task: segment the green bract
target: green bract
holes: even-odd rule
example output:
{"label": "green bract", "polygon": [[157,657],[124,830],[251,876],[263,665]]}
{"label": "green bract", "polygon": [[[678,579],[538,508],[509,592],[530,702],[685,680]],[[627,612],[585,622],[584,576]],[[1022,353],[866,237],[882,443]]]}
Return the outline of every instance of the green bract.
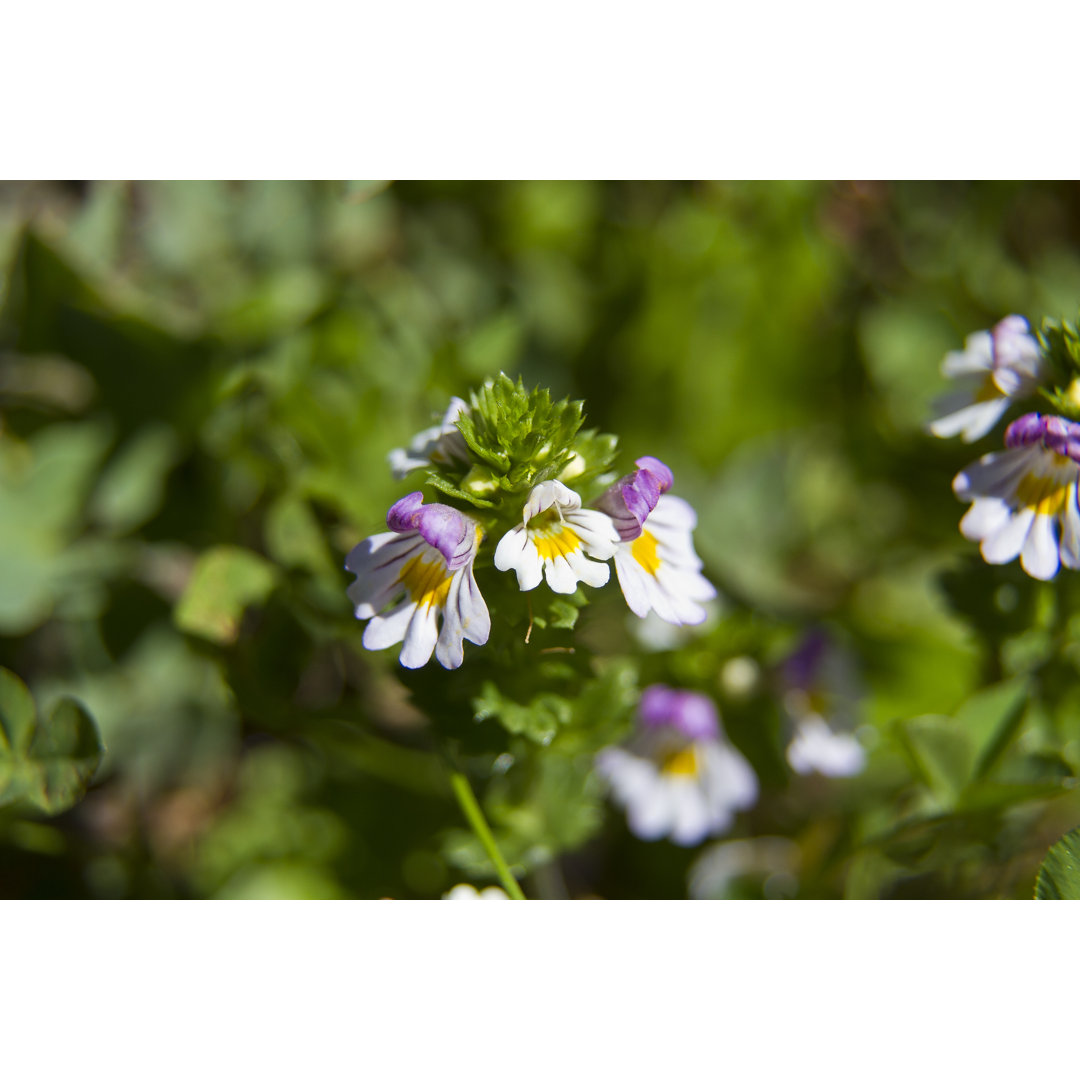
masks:
{"label": "green bract", "polygon": [[477,509],[494,511],[491,519],[508,522],[520,515],[522,503],[534,486],[547,480],[560,479],[587,498],[604,486],[598,479],[610,466],[615,455],[616,436],[580,430],[584,419],[584,402],[565,399],[554,403],[546,388],[526,390],[520,377],[516,383],[502,373],[470,395],[469,409],[456,422],[474,460],[433,463],[426,481],[442,494],[467,503]]}

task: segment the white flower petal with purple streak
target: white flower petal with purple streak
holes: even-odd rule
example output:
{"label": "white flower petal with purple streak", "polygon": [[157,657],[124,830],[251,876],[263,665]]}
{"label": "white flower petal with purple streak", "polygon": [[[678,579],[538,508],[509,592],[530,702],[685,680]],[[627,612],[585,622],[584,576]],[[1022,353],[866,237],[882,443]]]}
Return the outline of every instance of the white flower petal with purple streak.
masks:
{"label": "white flower petal with purple streak", "polygon": [[1080,563],[1080,512],[1076,503],[1080,471],[1080,424],[1036,413],[1023,416],[1009,426],[1005,435],[1006,451],[986,455],[956,476],[953,486],[958,497],[973,504],[961,520],[960,529],[965,538],[979,541],[982,557],[990,564],[1006,564],[1019,556],[1024,571],[1038,580],[1052,580],[1062,565],[1075,569]]}
{"label": "white flower petal with purple streak", "polygon": [[443,504],[423,505],[421,493],[414,492],[395,503],[386,517],[392,532],[374,535],[359,543],[346,558],[345,568],[358,576],[346,592],[354,605],[356,618],[369,620],[361,641],[366,649],[377,650],[401,643],[400,663],[409,669],[425,665],[434,653],[440,665],[451,670],[463,663],[464,639],[482,646],[490,634],[490,614],[475,582],[473,564],[481,533],[473,519]]}
{"label": "white flower petal with purple streak", "polygon": [[387,457],[395,479],[401,479],[415,469],[429,467],[432,463],[445,464],[455,460],[467,462],[471,459],[468,447],[456,423],[462,414],[468,412],[468,405],[460,398],[452,397],[450,404],[440,423],[417,434],[410,442],[409,447],[392,450]]}
{"label": "white flower petal with purple streak", "polygon": [[966,338],[964,352],[949,352],[942,364],[942,374],[957,381],[957,387],[940,398],[935,405],[936,418],[927,426],[932,434],[944,438],[960,435],[965,442],[973,442],[988,433],[1017,398],[1033,394],[1046,379],[1048,372],[1038,344],[1030,333],[1027,321],[1021,316],[1009,315],[990,330],[975,333]]}

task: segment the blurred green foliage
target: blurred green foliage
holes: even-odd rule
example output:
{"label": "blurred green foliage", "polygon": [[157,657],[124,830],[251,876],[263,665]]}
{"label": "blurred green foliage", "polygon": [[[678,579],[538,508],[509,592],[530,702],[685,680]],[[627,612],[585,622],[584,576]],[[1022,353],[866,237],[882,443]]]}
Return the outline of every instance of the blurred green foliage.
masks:
{"label": "blurred green foliage", "polygon": [[[0,895],[40,897],[438,896],[458,880],[492,881],[492,868],[451,797],[440,744],[451,744],[478,791],[501,847],[532,896],[672,897],[694,895],[836,897],[1030,897],[1046,849],[1080,818],[1080,630],[1077,575],[1036,583],[1014,566],[988,567],[959,535],[950,478],[984,449],[931,440],[923,432],[943,353],[1009,312],[1074,321],[1080,297],[1080,189],[1067,184],[136,183],[0,184],[0,661],[29,685],[45,717],[86,705],[108,751],[83,802],[52,818],[15,804],[0,808]],[[402,671],[394,651],[365,653],[345,592],[344,554],[383,524],[390,503],[419,484],[392,479],[385,456],[498,371],[584,402],[586,427],[618,434],[618,470],[645,453],[663,458],[700,517],[695,541],[723,598],[709,626],[642,647],[614,582],[586,608],[563,599],[533,613],[534,641],[522,642],[529,614],[510,581],[497,584],[513,607],[505,652],[467,651],[481,693],[472,701],[453,671]],[[591,754],[625,735],[640,687],[660,680],[708,692],[762,782],[761,800],[726,836],[695,851],[633,839],[591,772]],[[859,668],[867,771],[846,781],[793,775],[786,765],[776,670],[805,628],[825,625]],[[745,658],[757,678],[729,678]]]}

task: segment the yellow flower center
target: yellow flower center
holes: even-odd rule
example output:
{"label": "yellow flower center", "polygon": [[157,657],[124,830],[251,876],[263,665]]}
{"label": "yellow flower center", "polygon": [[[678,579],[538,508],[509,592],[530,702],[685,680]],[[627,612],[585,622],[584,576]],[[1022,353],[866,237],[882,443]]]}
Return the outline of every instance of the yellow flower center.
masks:
{"label": "yellow flower center", "polygon": [[1061,483],[1060,479],[1052,474],[1044,475],[1028,473],[1021,480],[1016,489],[1016,500],[1022,506],[1034,509],[1035,513],[1054,516],[1058,515],[1064,510],[1071,485]]}
{"label": "yellow flower center", "polygon": [[666,775],[696,777],[699,771],[696,751],[692,745],[668,756],[662,766],[662,772]]}
{"label": "yellow flower center", "polygon": [[648,574],[655,575],[660,566],[661,561],[657,553],[658,542],[653,535],[647,531],[643,531],[641,535],[632,542],[631,551],[632,556]]}
{"label": "yellow flower center", "polygon": [[541,558],[545,560],[552,560],[560,556],[564,556],[578,549],[581,545],[580,539],[573,529],[560,522],[535,532],[530,527],[530,535]]}
{"label": "yellow flower center", "polygon": [[983,379],[978,388],[975,395],[975,403],[981,403],[994,400],[1004,396],[994,381],[992,373],[988,373]]}
{"label": "yellow flower center", "polygon": [[419,605],[436,606],[443,609],[446,602],[452,575],[447,574],[445,564],[440,561],[430,562],[421,554],[416,556],[406,564],[401,574],[401,582],[409,592],[411,599]]}

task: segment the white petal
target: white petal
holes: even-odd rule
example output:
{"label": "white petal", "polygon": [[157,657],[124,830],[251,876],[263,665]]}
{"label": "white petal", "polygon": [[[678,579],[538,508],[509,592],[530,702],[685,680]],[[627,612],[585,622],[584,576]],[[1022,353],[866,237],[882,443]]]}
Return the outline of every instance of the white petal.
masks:
{"label": "white petal", "polygon": [[560,556],[554,559],[544,561],[544,572],[548,585],[554,592],[562,594],[571,594],[576,590],[578,578],[565,557]]}
{"label": "white petal", "polygon": [[982,496],[991,496],[1010,500],[1015,494],[1017,483],[1026,472],[1037,464],[1042,452],[1038,447],[1012,449],[986,455],[970,465],[953,479],[953,489],[959,498],[968,500]]}
{"label": "white petal", "polygon": [[504,571],[512,569],[517,573],[519,588],[523,591],[528,591],[539,585],[542,577],[542,561],[524,526],[515,526],[501,538],[494,554],[494,564],[497,569]]}
{"label": "white petal", "polygon": [[568,510],[576,510],[581,507],[581,499],[577,494],[557,480],[549,480],[535,486],[530,493],[523,510],[523,523],[527,524],[531,518],[556,505],[564,512]]}
{"label": "white petal", "polygon": [[1054,525],[1054,520],[1051,515],[1036,513],[1021,554],[1021,565],[1029,575],[1040,580],[1049,580],[1055,576],[1059,568],[1059,550]]}
{"label": "white petal", "polygon": [[438,630],[436,617],[437,609],[434,605],[425,604],[417,606],[413,616],[409,623],[399,661],[406,668],[415,669],[423,666],[430,660],[438,638]]}
{"label": "white petal", "polygon": [[855,775],[865,767],[865,752],[856,738],[851,733],[834,733],[820,716],[812,714],[797,724],[795,735],[788,747],[786,756],[793,770],[804,775],[815,771],[827,776],[838,777]]}
{"label": "white petal", "polygon": [[650,577],[630,553],[630,543],[620,545],[615,555],[614,560],[619,584],[628,605],[635,615],[644,618],[652,610],[646,578]]}
{"label": "white petal", "polygon": [[599,562],[588,559],[582,551],[577,550],[567,554],[564,560],[575,578],[592,587],[601,587],[607,583],[610,577],[610,568],[606,562]]}
{"label": "white petal", "polygon": [[756,775],[746,759],[732,746],[725,742],[704,743],[702,750],[704,763],[703,776],[710,804],[735,810],[747,809],[755,803],[758,795],[758,784]]}
{"label": "white petal", "polygon": [[1005,525],[1012,512],[1008,504],[1003,499],[979,497],[975,500],[960,522],[960,531],[967,540],[980,541],[1000,531]]}
{"label": "white petal", "polygon": [[980,548],[982,555],[986,562],[993,564],[1003,564],[1015,559],[1020,553],[1026,542],[1035,514],[1031,508],[1023,508],[1013,515],[1001,530],[982,541]]}
{"label": "white petal", "polygon": [[992,400],[968,404],[954,412],[939,416],[927,426],[936,437],[946,438],[961,434],[964,442],[971,443],[986,435],[995,425],[1005,413],[1010,403],[1008,398],[1003,397]]}
{"label": "white petal", "polygon": [[993,365],[992,339],[990,332],[985,330],[973,333],[966,338],[964,351],[953,351],[948,353],[942,363],[941,370],[943,375],[950,378],[972,373],[991,370]]}
{"label": "white petal", "polygon": [[612,557],[619,542],[619,537],[611,518],[598,510],[580,509],[564,514],[565,520],[572,525],[578,535],[587,554],[602,561]]}
{"label": "white petal", "polygon": [[1077,503],[1077,485],[1070,486],[1061,518],[1062,524],[1062,531],[1060,555],[1062,564],[1070,569],[1080,569],[1080,510]]}
{"label": "white petal", "polygon": [[407,600],[385,615],[375,615],[365,628],[362,639],[363,646],[369,650],[375,651],[403,642],[416,606],[415,601]]}
{"label": "white petal", "polygon": [[673,816],[670,839],[681,846],[693,846],[704,840],[707,836],[730,823],[731,814],[724,814],[720,825],[710,811],[704,793],[694,780],[687,778],[681,778],[670,782],[670,794],[673,810]]}

